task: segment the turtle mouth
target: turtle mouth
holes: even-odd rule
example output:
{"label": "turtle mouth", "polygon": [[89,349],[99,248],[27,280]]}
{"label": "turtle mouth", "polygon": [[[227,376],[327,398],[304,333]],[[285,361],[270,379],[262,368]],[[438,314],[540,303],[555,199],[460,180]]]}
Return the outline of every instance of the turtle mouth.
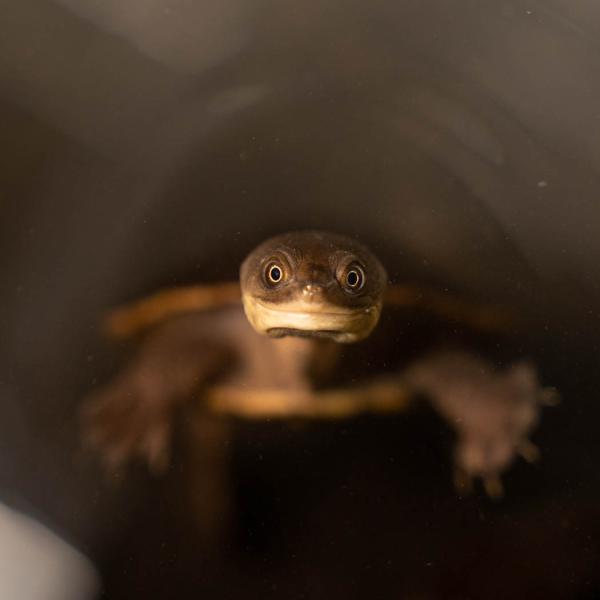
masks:
{"label": "turtle mouth", "polygon": [[244,308],[249,321],[257,332],[274,337],[291,336],[325,338],[344,343],[351,343],[364,338],[370,333],[378,321],[380,309],[378,305],[358,308],[342,307],[323,302],[319,303],[303,301],[295,301],[283,303],[270,303],[251,297],[244,297]]}
{"label": "turtle mouth", "polygon": [[273,327],[266,331],[267,335],[275,338],[288,336],[320,338],[329,339],[338,339],[339,337],[344,335],[342,332],[333,330],[306,330],[281,327]]}

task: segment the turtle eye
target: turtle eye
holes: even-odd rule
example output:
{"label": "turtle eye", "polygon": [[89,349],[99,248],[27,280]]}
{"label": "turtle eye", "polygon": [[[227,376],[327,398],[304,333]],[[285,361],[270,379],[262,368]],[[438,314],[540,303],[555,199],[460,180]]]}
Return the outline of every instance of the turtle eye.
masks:
{"label": "turtle eye", "polygon": [[348,291],[353,292],[357,292],[364,286],[365,280],[365,274],[363,268],[353,263],[344,273],[342,279],[342,286]]}
{"label": "turtle eye", "polygon": [[284,269],[282,265],[277,261],[271,261],[266,265],[264,273],[267,284],[273,286],[277,285],[283,281],[284,277]]}

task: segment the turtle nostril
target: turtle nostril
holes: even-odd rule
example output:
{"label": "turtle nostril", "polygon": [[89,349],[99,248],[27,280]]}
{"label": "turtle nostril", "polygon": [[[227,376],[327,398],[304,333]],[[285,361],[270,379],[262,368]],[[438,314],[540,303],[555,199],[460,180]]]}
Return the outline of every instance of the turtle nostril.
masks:
{"label": "turtle nostril", "polygon": [[319,285],[313,284],[305,284],[302,291],[303,295],[310,297],[313,297],[317,295],[321,295],[323,292],[323,287]]}

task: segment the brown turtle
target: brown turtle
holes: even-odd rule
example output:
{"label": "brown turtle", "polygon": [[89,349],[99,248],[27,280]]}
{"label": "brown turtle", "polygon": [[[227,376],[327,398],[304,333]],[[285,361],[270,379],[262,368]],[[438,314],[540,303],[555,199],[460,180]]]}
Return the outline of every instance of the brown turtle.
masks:
{"label": "brown turtle", "polygon": [[[520,454],[531,460],[538,453],[527,437],[539,419],[540,406],[549,399],[548,391],[540,388],[534,367],[528,362],[509,363],[502,368],[446,338],[444,344],[415,355],[419,333],[411,339],[406,332],[406,309],[419,309],[453,323],[453,330],[498,331],[507,325],[506,315],[500,311],[463,302],[444,293],[428,291],[418,287],[388,285],[386,271],[368,248],[348,237],[321,231],[302,231],[275,236],[255,248],[241,264],[239,283],[186,287],[162,292],[111,313],[106,324],[112,337],[138,339],[138,351],[113,381],[93,394],[85,406],[86,440],[100,450],[107,465],[116,466],[134,458],[144,460],[156,472],[167,466],[174,415],[185,402],[197,401],[204,412],[248,418],[344,418],[363,412],[403,411],[412,397],[425,396],[457,432],[455,458],[457,481],[463,485],[480,476],[489,495],[501,494],[500,474]],[[383,309],[385,323],[376,329]]]}

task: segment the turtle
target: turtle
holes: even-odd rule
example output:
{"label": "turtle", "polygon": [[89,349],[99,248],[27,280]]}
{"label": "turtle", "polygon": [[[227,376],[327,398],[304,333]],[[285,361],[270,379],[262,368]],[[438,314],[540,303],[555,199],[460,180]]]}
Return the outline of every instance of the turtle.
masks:
{"label": "turtle", "polygon": [[[519,455],[534,461],[539,452],[528,438],[540,418],[541,406],[555,402],[555,390],[541,386],[535,365],[528,359],[499,362],[465,346],[463,340],[453,340],[457,331],[474,331],[478,335],[503,335],[514,317],[498,307],[475,304],[441,291],[408,284],[392,284],[378,258],[359,240],[329,231],[303,230],[273,236],[251,250],[241,264],[239,281],[168,289],[110,312],[104,324],[111,338],[135,340],[136,352],[115,377],[90,395],[83,407],[85,441],[98,451],[108,468],[117,468],[137,458],[158,474],[168,467],[174,419],[181,407],[193,401],[206,416],[227,415],[248,419],[344,419],[363,413],[391,413],[403,411],[417,398],[425,398],[456,432],[454,453],[455,483],[466,491],[477,478],[491,497],[502,494],[501,475]],[[407,310],[433,316],[435,321],[452,324],[443,345],[420,348],[421,334],[409,335]]]}

